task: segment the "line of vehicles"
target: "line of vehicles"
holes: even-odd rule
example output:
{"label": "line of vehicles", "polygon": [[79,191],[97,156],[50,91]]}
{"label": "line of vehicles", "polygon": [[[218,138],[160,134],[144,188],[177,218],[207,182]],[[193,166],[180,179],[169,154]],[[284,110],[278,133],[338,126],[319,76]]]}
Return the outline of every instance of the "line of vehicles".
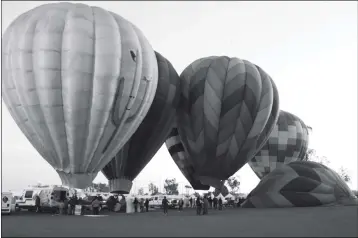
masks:
{"label": "line of vehicles", "polygon": [[[100,210],[104,209],[108,209],[107,202],[110,197],[116,195],[109,193],[100,193],[96,192],[88,193],[84,193],[77,190],[68,188],[63,186],[49,185],[39,185],[37,186],[32,186],[27,188],[22,191],[21,195],[8,192],[2,192],[2,214],[10,214],[13,212],[25,209],[29,211],[35,211],[36,207],[36,198],[39,197],[41,210],[51,210],[59,208],[61,201],[68,199],[75,194],[77,194],[79,205],[83,206],[85,210],[91,210],[91,204],[95,197],[100,198]],[[124,201],[120,201],[124,197],[127,201],[127,196],[131,196],[131,200],[133,201],[135,196],[138,200],[145,199],[149,199],[149,208],[161,208],[164,197],[165,195],[169,202],[169,208],[177,208],[180,199],[184,199],[184,206],[189,206],[189,196],[181,195],[167,195],[159,194],[154,196],[146,195],[119,195],[118,198],[119,202],[125,203]],[[236,203],[235,198],[228,196],[224,198],[221,194],[224,207],[225,206],[229,206]],[[190,196],[194,201],[195,196]]]}

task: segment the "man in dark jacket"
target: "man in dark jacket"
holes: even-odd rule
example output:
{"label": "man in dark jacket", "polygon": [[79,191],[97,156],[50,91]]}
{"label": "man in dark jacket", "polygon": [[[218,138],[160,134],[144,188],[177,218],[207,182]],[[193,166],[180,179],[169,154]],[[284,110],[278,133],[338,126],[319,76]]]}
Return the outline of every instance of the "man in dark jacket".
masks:
{"label": "man in dark jacket", "polygon": [[199,195],[196,200],[196,209],[197,215],[201,215],[201,208],[202,206],[201,201]]}
{"label": "man in dark jacket", "polygon": [[136,214],[138,210],[138,201],[136,197],[134,199],[133,205],[134,203],[134,208]]}
{"label": "man in dark jacket", "polygon": [[218,201],[216,197],[213,198],[213,203],[214,209],[217,209],[217,205]]}
{"label": "man in dark jacket", "polygon": [[37,195],[35,199],[36,213],[39,213],[41,211],[40,202],[40,197],[38,196]]}
{"label": "man in dark jacket", "polygon": [[163,210],[165,215],[169,214],[168,213],[168,201],[165,195],[164,198],[162,201]]}
{"label": "man in dark jacket", "polygon": [[203,215],[207,215],[208,213],[208,208],[209,204],[208,200],[206,196],[204,196],[203,203]]}
{"label": "man in dark jacket", "polygon": [[209,207],[212,208],[212,203],[213,201],[210,195],[209,195],[208,199]]}
{"label": "man in dark jacket", "polygon": [[149,210],[149,200],[150,199],[146,198],[145,203],[146,212],[150,211]]}
{"label": "man in dark jacket", "polygon": [[218,201],[219,206],[219,210],[222,210],[223,202],[221,198],[221,196]]}

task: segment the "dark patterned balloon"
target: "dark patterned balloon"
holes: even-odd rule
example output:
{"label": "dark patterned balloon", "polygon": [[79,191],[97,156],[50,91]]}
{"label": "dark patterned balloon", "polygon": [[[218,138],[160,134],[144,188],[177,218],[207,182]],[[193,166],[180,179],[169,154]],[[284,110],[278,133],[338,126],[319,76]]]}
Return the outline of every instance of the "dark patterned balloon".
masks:
{"label": "dark patterned balloon", "polygon": [[309,136],[307,127],[301,119],[290,113],[281,110],[279,116],[277,123],[272,131],[268,140],[261,150],[257,153],[253,159],[248,162],[248,163],[258,177],[261,179],[276,168],[279,168],[291,162],[303,160],[307,150]]}
{"label": "dark patterned balloon", "polygon": [[305,161],[297,161],[285,165],[274,170],[262,179],[255,189],[248,195],[246,201],[240,206],[247,208],[263,208],[296,207],[302,207],[340,204],[345,205],[358,205],[357,199],[347,185],[336,172],[321,164],[315,162]]}
{"label": "dark patterned balloon", "polygon": [[277,90],[268,74],[259,67],[245,60],[234,58],[213,56],[197,60],[188,66],[181,75],[182,102],[178,114],[178,129],[181,139],[201,182],[219,188],[221,183],[236,172],[254,156],[264,144],[276,122],[279,100]]}
{"label": "dark patterned balloon", "polygon": [[189,156],[185,150],[183,145],[180,139],[177,128],[175,126],[171,131],[165,143],[170,154],[176,164],[182,173],[191,185],[193,189],[198,190],[207,190],[211,187],[210,186],[201,184],[199,180],[196,176],[195,170],[189,158]]}
{"label": "dark patterned balloon", "polygon": [[157,52],[155,52],[158,64],[158,69],[159,75],[158,80],[158,84],[154,99],[148,113],[139,127],[132,137],[112,160],[102,171],[109,181],[110,192],[129,193],[132,186],[132,182],[141,171],[148,163],[163,144],[169,133],[172,127],[177,107],[179,103],[180,90],[179,89],[180,81],[179,76],[170,62]]}

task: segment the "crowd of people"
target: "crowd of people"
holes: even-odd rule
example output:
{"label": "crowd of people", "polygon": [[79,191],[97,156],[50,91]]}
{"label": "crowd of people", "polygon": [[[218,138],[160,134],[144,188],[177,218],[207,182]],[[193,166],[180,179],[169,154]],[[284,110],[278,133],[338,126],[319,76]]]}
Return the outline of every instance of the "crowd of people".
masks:
{"label": "crowd of people", "polygon": [[[105,204],[109,212],[113,212],[126,211],[126,200],[124,196],[119,199],[119,195],[114,195],[109,197],[106,202],[103,202],[103,198],[99,196],[95,196],[89,201],[84,202],[82,198],[78,198],[75,194],[72,197],[63,199],[59,202],[59,207],[53,211],[55,214],[64,215],[75,215],[75,211],[76,205],[81,205],[81,214],[84,214],[85,210],[91,210],[93,215],[99,215],[101,208]],[[209,196],[206,195],[202,196],[198,196],[195,198],[190,197],[187,201],[186,206],[192,208],[196,208],[196,215],[207,215],[209,208],[221,210],[223,209],[223,202],[222,198],[212,198]],[[149,211],[149,199],[139,198],[135,197],[133,201],[134,212],[136,213],[140,212],[141,213]],[[170,203],[165,195],[162,201],[162,208],[165,215],[167,216]],[[177,206],[179,212],[183,211],[184,203],[183,197],[178,200]],[[40,199],[37,195],[35,203],[36,205],[36,212],[41,212]]]}

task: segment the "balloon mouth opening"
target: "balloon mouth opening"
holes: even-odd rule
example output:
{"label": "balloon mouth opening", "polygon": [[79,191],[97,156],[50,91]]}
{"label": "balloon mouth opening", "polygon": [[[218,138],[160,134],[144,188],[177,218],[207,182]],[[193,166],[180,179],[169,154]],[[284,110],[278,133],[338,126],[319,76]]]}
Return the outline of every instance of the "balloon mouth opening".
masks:
{"label": "balloon mouth opening", "polygon": [[200,183],[201,184],[194,184],[196,185],[191,187],[195,190],[209,190],[210,189],[210,185],[204,185]]}
{"label": "balloon mouth opening", "polygon": [[132,187],[132,181],[127,179],[122,178],[119,178],[115,179],[110,179],[109,182],[109,189],[111,193],[125,194],[129,194],[130,191]]}
{"label": "balloon mouth opening", "polygon": [[203,186],[211,186],[215,188],[220,189],[223,185],[224,182],[222,180],[215,178],[207,176],[198,176],[198,177],[200,181]]}
{"label": "balloon mouth opening", "polygon": [[57,171],[58,174],[62,182],[63,187],[64,186],[67,186],[71,188],[75,188],[82,189],[86,188],[92,185],[92,181],[94,180],[97,175],[97,172],[93,173],[66,173],[62,171]]}

